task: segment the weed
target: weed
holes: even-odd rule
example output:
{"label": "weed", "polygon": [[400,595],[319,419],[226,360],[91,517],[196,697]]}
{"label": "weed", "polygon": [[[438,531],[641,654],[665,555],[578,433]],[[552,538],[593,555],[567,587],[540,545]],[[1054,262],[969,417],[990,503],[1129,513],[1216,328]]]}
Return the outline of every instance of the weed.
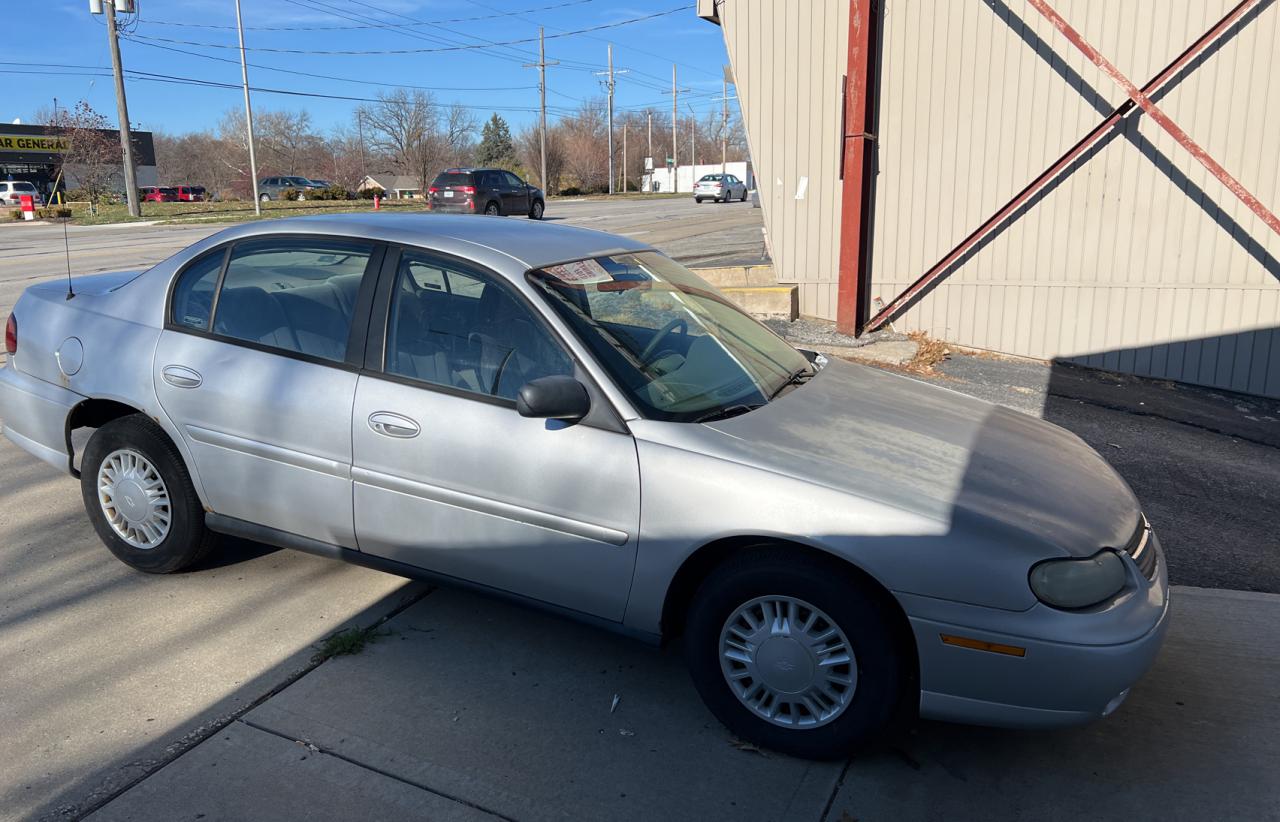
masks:
{"label": "weed", "polygon": [[313,657],[313,662],[318,663],[337,656],[358,654],[369,644],[382,637],[390,635],[390,630],[378,630],[374,625],[363,628],[355,627],[339,631],[326,638],[322,643],[320,648]]}

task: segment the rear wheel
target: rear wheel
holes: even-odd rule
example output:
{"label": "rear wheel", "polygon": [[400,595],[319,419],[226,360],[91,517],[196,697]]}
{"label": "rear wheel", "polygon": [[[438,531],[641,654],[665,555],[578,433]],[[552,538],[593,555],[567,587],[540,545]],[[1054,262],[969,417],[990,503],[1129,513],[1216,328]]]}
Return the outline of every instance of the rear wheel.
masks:
{"label": "rear wheel", "polygon": [[484,210],[484,214],[490,216],[496,216],[500,215],[500,208],[498,203],[490,201],[486,206]]}
{"label": "rear wheel", "polygon": [[892,616],[878,591],[854,573],[837,565],[784,549],[764,549],[732,559],[714,570],[701,586],[690,607],[685,634],[685,653],[694,683],[707,706],[734,734],[763,746],[797,756],[822,759],[841,758],[879,738],[897,714],[903,681],[903,655],[896,640]]}
{"label": "rear wheel", "polygon": [[260,202],[267,202],[271,200],[270,195],[266,193],[262,193],[260,196]]}
{"label": "rear wheel", "polygon": [[701,197],[695,197],[695,201],[697,204],[701,204],[703,200],[702,199]]}
{"label": "rear wheel", "polygon": [[532,204],[529,214],[529,219],[541,220],[544,214],[544,203],[540,200],[535,200]]}
{"label": "rear wheel", "polygon": [[84,505],[98,535],[116,557],[133,568],[149,573],[169,573],[183,569],[201,560],[214,546],[217,537],[205,528],[203,509],[178,450],[158,426],[142,415],[136,414],[110,421],[94,433],[87,444],[82,461],[81,487]]}

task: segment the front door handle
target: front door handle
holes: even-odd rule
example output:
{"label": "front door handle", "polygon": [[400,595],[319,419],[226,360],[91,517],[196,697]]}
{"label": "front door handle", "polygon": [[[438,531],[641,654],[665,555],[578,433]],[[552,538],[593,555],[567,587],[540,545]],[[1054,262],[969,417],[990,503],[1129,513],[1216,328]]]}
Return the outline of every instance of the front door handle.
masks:
{"label": "front door handle", "polygon": [[199,387],[202,382],[202,376],[196,371],[181,365],[167,365],[162,370],[162,378],[168,383],[176,387],[189,389]]}
{"label": "front door handle", "polygon": [[368,421],[369,426],[374,432],[389,437],[407,439],[415,437],[420,433],[420,426],[413,420],[405,416],[389,412],[375,412],[369,416]]}

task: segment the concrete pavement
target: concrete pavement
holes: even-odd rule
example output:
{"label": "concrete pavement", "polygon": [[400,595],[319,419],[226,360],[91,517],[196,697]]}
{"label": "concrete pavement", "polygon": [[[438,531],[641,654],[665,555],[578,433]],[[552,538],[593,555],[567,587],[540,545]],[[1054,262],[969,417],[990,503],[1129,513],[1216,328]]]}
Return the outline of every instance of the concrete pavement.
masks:
{"label": "concrete pavement", "polygon": [[549,819],[856,820],[863,822],[959,819],[1007,820],[1280,819],[1280,705],[1275,684],[1280,680],[1280,596],[1178,587],[1168,642],[1154,668],[1112,718],[1086,727],[1052,732],[1019,732],[925,723],[891,746],[842,763],[813,763],[742,749],[701,705],[675,651],[657,651],[575,624],[464,593],[436,590],[385,624],[389,634],[357,656],[332,659],[247,713],[222,732],[102,808],[91,820],[260,819]]}

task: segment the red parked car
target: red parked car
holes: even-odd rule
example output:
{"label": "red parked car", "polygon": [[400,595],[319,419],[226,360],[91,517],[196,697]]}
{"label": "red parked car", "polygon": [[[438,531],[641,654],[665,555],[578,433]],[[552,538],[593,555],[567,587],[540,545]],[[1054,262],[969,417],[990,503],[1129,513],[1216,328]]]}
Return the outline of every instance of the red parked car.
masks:
{"label": "red parked car", "polygon": [[177,190],[170,187],[141,187],[139,191],[144,202],[148,201],[155,202],[174,202],[178,200]]}
{"label": "red parked car", "polygon": [[177,186],[173,189],[176,193],[178,201],[191,202],[202,202],[207,199],[206,188],[198,186]]}

